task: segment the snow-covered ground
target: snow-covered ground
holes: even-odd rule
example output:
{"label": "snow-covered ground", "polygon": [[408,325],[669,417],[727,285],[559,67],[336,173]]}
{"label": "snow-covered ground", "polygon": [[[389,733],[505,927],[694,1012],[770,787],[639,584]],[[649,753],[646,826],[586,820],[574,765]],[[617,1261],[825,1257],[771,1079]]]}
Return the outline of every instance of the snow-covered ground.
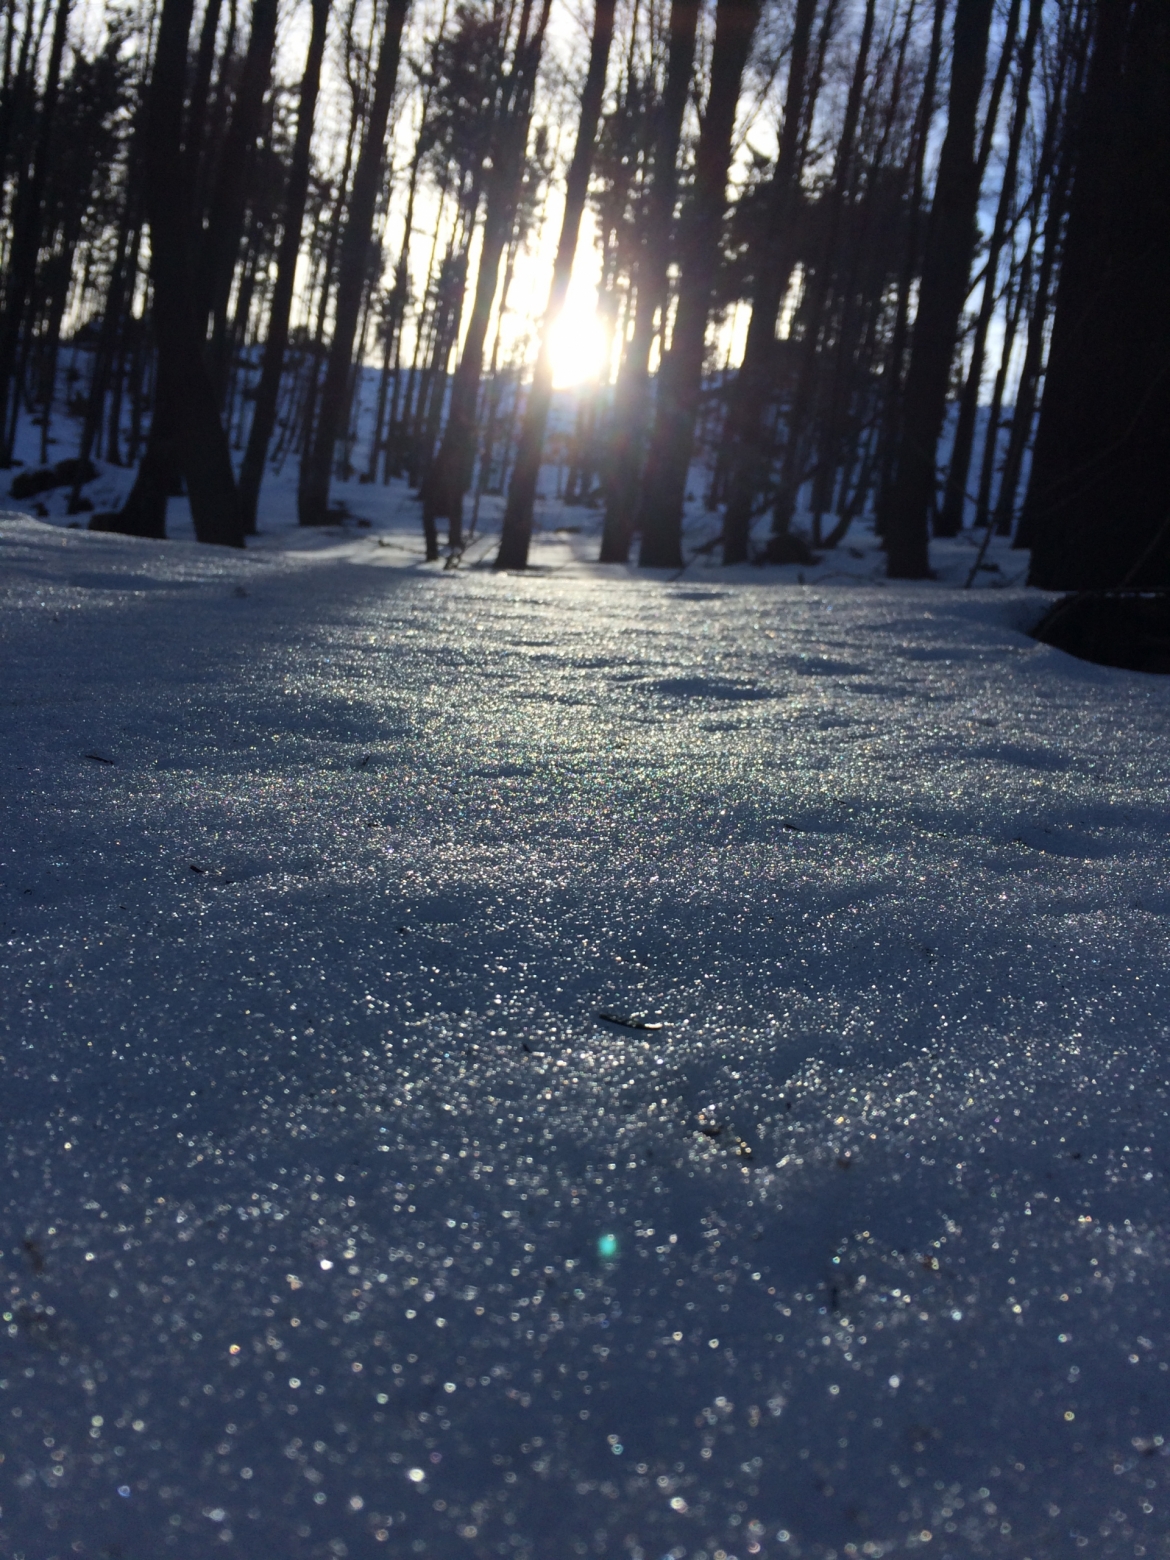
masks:
{"label": "snow-covered ground", "polygon": [[881,583],[871,536],[813,573],[692,566],[677,580],[590,565],[594,515],[545,508],[532,574],[500,577],[485,566],[427,567],[403,491],[353,486],[387,505],[368,531],[268,537],[244,554],[94,535],[20,518],[0,522],[4,820],[0,880],[4,953],[0,1553],[28,1559],[181,1556],[701,1560],[1170,1555],[1170,1215],[1167,813],[1169,682],[1076,662],[1027,638],[1043,599],[1018,587],[961,592],[969,544],[939,548],[940,584]]}
{"label": "snow-covered ground", "polygon": [[[368,367],[362,369],[351,479],[331,482],[331,503],[345,519],[338,529],[355,535],[365,530],[405,558],[422,559],[421,507],[402,481],[365,483],[380,373]],[[594,506],[564,505],[558,499],[566,484],[568,455],[585,387],[556,391],[552,404],[536,524],[538,543],[561,542],[560,552],[542,548],[545,563],[585,562],[598,556],[601,517]],[[251,548],[309,551],[337,546],[337,530],[297,531],[298,457],[288,450],[275,466],[269,462],[259,497],[257,536],[248,540]],[[769,571],[772,579],[801,583],[855,576],[874,578],[885,574],[885,559],[869,525],[855,524],[839,548],[823,554],[817,567]],[[712,480],[709,465],[695,462],[684,530],[692,568],[718,568],[721,515],[706,510],[703,500]],[[484,561],[494,552],[505,501],[498,495],[472,493],[465,505],[465,525],[472,542],[468,561]],[[68,515],[70,487],[65,484],[27,498],[0,498],[0,508],[84,529],[90,514]],[[98,512],[121,508],[132,486],[137,470],[94,458],[97,476],[84,486],[84,495]],[[982,536],[969,531],[955,540],[932,542],[932,562],[941,580],[963,584],[976,561]],[[1024,580],[1028,559],[997,537],[979,569],[981,582],[997,586]],[[14,443],[17,465],[0,489],[10,488],[13,476],[41,468],[41,430],[27,414],[21,414]],[[48,450],[49,464],[75,455],[80,447],[81,425],[76,418],[59,410]],[[194,531],[187,499],[177,498],[168,506],[167,535],[174,540],[193,541]],[[955,408],[951,409],[939,446],[940,470],[949,456]],[[771,519],[766,511],[756,518],[753,538],[762,552]],[[798,505],[794,528],[807,535],[811,517]],[[237,429],[232,454],[238,466],[244,448]],[[507,389],[500,407],[501,429],[510,405]],[[988,411],[980,407],[977,422],[981,440]],[[61,370],[61,401],[72,383]],[[802,502],[810,497],[811,482],[801,491]],[[824,520],[824,532],[830,531],[836,516]],[[123,428],[123,448],[128,447],[128,431]]]}

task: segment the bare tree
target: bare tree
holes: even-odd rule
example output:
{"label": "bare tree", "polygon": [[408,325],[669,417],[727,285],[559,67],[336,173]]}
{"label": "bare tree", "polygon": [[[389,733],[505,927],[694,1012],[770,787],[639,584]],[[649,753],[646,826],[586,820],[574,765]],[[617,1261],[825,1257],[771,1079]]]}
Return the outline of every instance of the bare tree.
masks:
{"label": "bare tree", "polygon": [[58,0],[44,88],[39,109],[39,126],[30,170],[19,180],[13,222],[13,239],[8,262],[3,315],[0,319],[0,467],[12,464],[12,435],[8,413],[11,394],[14,413],[19,392],[17,369],[21,332],[32,297],[41,232],[41,216],[52,145],[54,122],[71,0]]}
{"label": "bare tree", "polygon": [[784,454],[773,506],[772,536],[769,543],[769,556],[776,562],[792,562],[793,544],[788,539],[797,493],[803,479],[808,427],[815,421],[816,403],[815,388],[820,360],[820,350],[834,284],[846,203],[852,187],[854,151],[876,15],[874,0],[867,0],[841,131],[837,145],[832,182],[820,205],[823,213],[821,239],[812,258],[810,281],[806,284],[804,304],[805,332],[787,420]]}
{"label": "bare tree", "polygon": [[971,358],[959,405],[955,435],[942,504],[935,529],[937,535],[955,535],[961,530],[967,498],[968,475],[974,444],[976,419],[988,333],[999,295],[1000,258],[1014,217],[1019,160],[1030,109],[1030,89],[1044,0],[1030,0],[1028,18],[1020,51],[1014,103],[996,211],[986,250],[984,285],[972,339]]}
{"label": "bare tree", "polygon": [[953,29],[952,61],[947,128],[941,153],[927,235],[893,481],[883,506],[889,575],[895,578],[929,578],[928,536],[935,489],[935,454],[945,414],[948,378],[969,281],[979,189],[979,168],[975,153],[976,116],[986,63],[992,0],[957,0]]}
{"label": "bare tree", "polygon": [[662,100],[657,108],[652,168],[636,268],[633,331],[619,370],[605,464],[606,510],[600,557],[601,562],[626,562],[637,513],[640,476],[650,407],[649,369],[656,321],[665,322],[673,224],[678,184],[677,168],[684,115],[692,80],[699,0],[671,0],[667,68]]}
{"label": "bare tree", "polygon": [[488,326],[499,285],[500,267],[513,225],[522,188],[536,82],[552,0],[542,0],[540,12],[530,33],[532,0],[523,1],[512,68],[502,85],[502,102],[497,118],[474,298],[457,370],[452,383],[447,423],[440,449],[423,485],[424,524],[432,526],[438,518],[448,519],[450,547],[457,552],[463,547],[462,512],[464,497],[471,484],[476,444],[476,418]]}
{"label": "bare tree", "polygon": [[726,187],[740,87],[759,16],[758,0],[718,0],[708,90],[695,162],[694,186],[682,219],[678,303],[669,352],[660,372],[654,422],[639,502],[639,518],[642,537],[639,562],[644,566],[677,567],[681,565],[682,518],[701,388],[706,336],[726,201]]}
{"label": "bare tree", "polygon": [[158,350],[158,401],[168,406],[172,419],[153,461],[145,458],[126,508],[124,528],[146,535],[163,534],[173,459],[186,482],[197,539],[204,542],[243,546],[243,533],[227,438],[219,416],[219,398],[205,362],[203,320],[197,302],[189,220],[192,203],[182,155],[183,87],[187,64],[187,41],[192,15],[192,0],[164,0],[145,120],[145,198],[151,236],[151,274],[154,292],[153,318]]}
{"label": "bare tree", "polygon": [[876,524],[879,535],[883,530],[894,478],[902,415],[911,294],[921,258],[926,156],[935,107],[935,97],[941,56],[943,24],[949,0],[935,0],[929,49],[914,128],[907,220],[901,253],[893,324],[883,369],[883,400],[878,438],[878,498]]}
{"label": "bare tree", "polygon": [[1063,262],[1056,297],[1051,346],[1024,518],[1030,521],[1033,546],[1030,581],[1045,588],[1080,590],[1120,585],[1170,585],[1170,371],[1170,290],[1166,288],[1165,259],[1170,250],[1170,14],[1160,0],[1118,0],[1097,10],[1095,42],[1078,138]]}
{"label": "bare tree", "polygon": [[729,447],[726,508],[723,530],[723,560],[729,565],[747,560],[753,501],[762,483],[765,460],[764,406],[774,368],[776,323],[796,258],[795,215],[799,199],[801,131],[814,106],[808,100],[808,66],[810,38],[818,0],[798,0],[795,13],[780,145],[768,192],[766,224],[756,264],[751,313],[742,362],[729,398],[725,438]]}
{"label": "bare tree", "polygon": [[582,94],[576,141],[566,180],[565,206],[548,303],[544,314],[540,348],[513,470],[496,567],[521,568],[526,567],[536,492],[552,394],[552,334],[563,309],[573,269],[601,109],[614,26],[614,0],[597,0],[589,60]]}
{"label": "bare tree", "polygon": [[314,440],[302,463],[298,491],[298,512],[301,525],[326,524],[329,490],[335,446],[344,426],[353,347],[367,274],[367,261],[380,179],[384,162],[386,130],[397,78],[402,32],[410,0],[388,0],[369,114],[355,172],[339,259],[334,330],[319,402]]}
{"label": "bare tree", "polygon": [[273,430],[288,337],[289,321],[310,175],[312,134],[331,0],[312,0],[310,42],[300,87],[297,126],[282,213],[282,233],[277,258],[277,273],[269,308],[267,334],[249,436],[240,472],[240,504],[244,527],[249,534],[255,532],[257,506],[267,452]]}

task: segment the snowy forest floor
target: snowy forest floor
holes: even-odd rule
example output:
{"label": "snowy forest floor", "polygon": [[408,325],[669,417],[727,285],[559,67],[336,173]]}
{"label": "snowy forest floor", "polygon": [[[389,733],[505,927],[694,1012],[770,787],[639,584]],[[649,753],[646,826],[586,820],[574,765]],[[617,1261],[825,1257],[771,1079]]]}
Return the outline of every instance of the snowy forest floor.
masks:
{"label": "snowy forest floor", "polygon": [[939,548],[939,584],[882,583],[870,537],[814,574],[691,566],[679,581],[589,565],[585,534],[546,532],[526,577],[473,567],[423,566],[414,509],[397,502],[365,532],[270,535],[245,554],[139,542],[11,517],[0,523],[0,638],[3,644],[3,1121],[0,1552],[28,1559],[181,1556],[701,1560],[1170,1555],[1170,1015],[1166,969],[1170,680],[1079,663],[1026,637],[1044,599],[1021,588],[958,591],[969,544]]}

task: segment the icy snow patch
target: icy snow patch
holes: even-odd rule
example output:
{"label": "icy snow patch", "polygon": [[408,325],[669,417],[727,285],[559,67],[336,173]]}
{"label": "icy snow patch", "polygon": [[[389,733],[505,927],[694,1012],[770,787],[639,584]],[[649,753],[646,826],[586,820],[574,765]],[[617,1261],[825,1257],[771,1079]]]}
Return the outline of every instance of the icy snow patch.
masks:
{"label": "icy snow patch", "polygon": [[357,568],[358,554],[214,553],[18,523],[2,524],[4,1073],[0,1550],[31,1555],[644,1557],[1156,1555],[1170,1552],[1167,1122],[1167,682],[1083,666],[1024,637],[1025,593],[747,583],[689,596],[659,579]]}

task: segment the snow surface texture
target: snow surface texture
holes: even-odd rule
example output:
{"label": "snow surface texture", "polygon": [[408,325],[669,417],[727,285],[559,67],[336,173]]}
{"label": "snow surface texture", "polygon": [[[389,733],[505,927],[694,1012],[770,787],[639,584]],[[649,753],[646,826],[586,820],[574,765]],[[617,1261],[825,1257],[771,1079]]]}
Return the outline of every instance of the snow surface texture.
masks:
{"label": "snow surface texture", "polygon": [[1167,680],[1081,664],[1025,637],[1038,595],[845,581],[799,587],[758,571],[651,577],[574,565],[522,577],[421,567],[375,538],[309,553],[148,544],[12,519],[0,524],[6,804],[0,894],[4,933],[0,1553],[52,1556],[616,1558],[1170,1555],[1167,1081]]}

